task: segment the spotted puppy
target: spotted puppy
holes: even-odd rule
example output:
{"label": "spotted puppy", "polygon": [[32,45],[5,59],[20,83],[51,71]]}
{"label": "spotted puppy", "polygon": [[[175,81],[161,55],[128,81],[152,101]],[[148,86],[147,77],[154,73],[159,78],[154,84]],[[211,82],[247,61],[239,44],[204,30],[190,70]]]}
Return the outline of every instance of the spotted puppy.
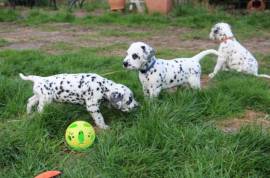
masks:
{"label": "spotted puppy", "polygon": [[213,26],[209,35],[209,38],[213,40],[218,41],[220,44],[218,51],[220,55],[218,57],[216,65],[213,72],[208,77],[212,78],[221,70],[234,70],[236,71],[254,75],[259,77],[263,77],[270,78],[270,76],[268,75],[262,74],[258,74],[258,65],[257,61],[253,55],[244,47],[236,40],[232,33],[230,25],[226,23],[217,23],[217,24]]}
{"label": "spotted puppy", "polygon": [[212,49],[204,51],[198,54],[191,58],[179,58],[171,60],[156,59],[154,49],[148,45],[142,42],[136,42],[131,45],[127,51],[127,55],[123,62],[123,66],[128,69],[132,69],[139,70],[139,78],[142,84],[145,97],[146,96],[155,97],[159,95],[160,91],[163,89],[169,89],[181,85],[185,84],[189,84],[191,88],[200,89],[200,83],[201,67],[199,61],[205,56],[209,54],[214,54],[218,55],[217,51]]}
{"label": "spotted puppy", "polygon": [[99,107],[102,100],[107,100],[116,108],[121,110],[125,112],[129,111],[138,105],[134,98],[131,90],[127,87],[121,84],[114,83],[113,81],[104,78],[96,74],[86,73],[80,74],[61,74],[47,77],[33,76],[34,75],[25,76],[21,73],[20,76],[23,80],[29,80],[34,83],[33,90],[34,95],[28,100],[27,109],[27,113],[31,113],[33,106],[38,105],[37,109],[39,113],[42,112],[45,105],[50,103],[54,101],[61,102],[67,102],[77,104],[86,105],[87,111],[89,111],[95,122],[97,126],[104,129],[108,128],[104,121],[103,117],[100,111]]}

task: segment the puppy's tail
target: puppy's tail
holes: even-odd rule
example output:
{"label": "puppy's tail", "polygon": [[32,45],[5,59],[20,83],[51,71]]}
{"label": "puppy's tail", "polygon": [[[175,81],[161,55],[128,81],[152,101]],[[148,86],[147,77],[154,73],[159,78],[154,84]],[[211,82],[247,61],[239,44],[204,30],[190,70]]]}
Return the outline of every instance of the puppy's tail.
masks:
{"label": "puppy's tail", "polygon": [[27,80],[34,82],[39,78],[38,76],[34,76],[32,75],[26,76],[21,73],[18,75],[22,78],[20,79]]}
{"label": "puppy's tail", "polygon": [[218,51],[217,51],[213,49],[208,49],[210,50],[205,50],[192,57],[192,59],[197,60],[195,61],[200,62],[201,59],[207,55],[212,54],[214,54],[218,56],[219,55]]}
{"label": "puppy's tail", "polygon": [[266,78],[270,79],[270,76],[265,74],[258,74],[255,76],[259,77]]}

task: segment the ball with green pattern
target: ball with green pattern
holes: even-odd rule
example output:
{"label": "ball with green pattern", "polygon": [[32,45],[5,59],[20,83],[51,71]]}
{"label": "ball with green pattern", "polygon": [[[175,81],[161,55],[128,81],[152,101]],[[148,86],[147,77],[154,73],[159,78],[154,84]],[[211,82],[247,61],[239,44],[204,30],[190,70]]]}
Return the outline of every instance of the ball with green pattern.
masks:
{"label": "ball with green pattern", "polygon": [[71,123],[66,130],[65,136],[66,142],[72,149],[80,151],[89,148],[93,143],[95,139],[95,132],[91,124],[85,121],[76,121],[72,123]]}

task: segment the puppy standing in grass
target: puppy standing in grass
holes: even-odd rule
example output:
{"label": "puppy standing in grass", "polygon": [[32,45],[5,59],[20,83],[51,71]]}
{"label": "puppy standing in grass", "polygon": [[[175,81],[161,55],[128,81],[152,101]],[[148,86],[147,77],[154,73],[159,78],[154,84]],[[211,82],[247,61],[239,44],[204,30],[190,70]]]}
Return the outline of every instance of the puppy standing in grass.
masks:
{"label": "puppy standing in grass", "polygon": [[28,100],[27,109],[27,114],[31,113],[33,106],[38,105],[38,112],[42,112],[45,105],[50,103],[54,101],[61,102],[67,102],[77,104],[86,105],[87,111],[89,111],[94,120],[96,125],[101,128],[105,129],[109,128],[105,123],[102,115],[99,108],[100,104],[102,100],[107,100],[116,108],[121,110],[125,112],[129,111],[134,108],[138,105],[135,99],[134,99],[132,91],[127,87],[121,84],[117,84],[112,81],[102,77],[96,74],[87,73],[85,74],[61,74],[47,77],[33,76],[34,75],[26,76],[20,73],[20,77],[24,80],[29,80],[34,82],[33,91],[34,95]]}
{"label": "puppy standing in grass", "polygon": [[212,78],[221,70],[234,70],[238,72],[242,72],[260,77],[270,78],[270,76],[268,75],[262,74],[258,74],[258,65],[257,61],[254,56],[235,39],[232,32],[229,24],[225,23],[217,23],[217,24],[213,26],[209,35],[210,39],[218,41],[220,44],[218,51],[220,55],[219,56],[215,67],[213,72],[208,77]]}
{"label": "puppy standing in grass", "polygon": [[148,45],[142,42],[136,42],[131,44],[131,45],[127,51],[127,55],[123,62],[123,66],[128,69],[132,69],[139,70],[139,78],[142,84],[145,97],[146,96],[154,97],[158,96],[162,89],[168,89],[173,88],[180,85],[187,84],[194,89],[200,89],[200,85],[201,67],[199,61],[205,56],[209,54],[213,54],[218,55],[217,51],[212,49],[203,51],[193,57],[189,58],[179,58],[171,60],[156,59],[154,49]]}

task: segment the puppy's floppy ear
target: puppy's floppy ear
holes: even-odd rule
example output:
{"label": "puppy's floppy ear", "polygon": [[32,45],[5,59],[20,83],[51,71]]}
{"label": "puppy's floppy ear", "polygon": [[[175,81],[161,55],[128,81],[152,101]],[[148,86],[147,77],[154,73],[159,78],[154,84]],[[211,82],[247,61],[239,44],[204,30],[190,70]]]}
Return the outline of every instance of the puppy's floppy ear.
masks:
{"label": "puppy's floppy ear", "polygon": [[119,107],[119,102],[123,100],[123,96],[124,97],[122,93],[115,91],[116,92],[112,92],[110,96],[110,100],[112,103],[114,105],[118,107]]}
{"label": "puppy's floppy ear", "polygon": [[220,30],[220,29],[221,28],[217,27],[215,28],[213,33],[216,34],[218,34]]}
{"label": "puppy's floppy ear", "polygon": [[151,46],[147,45],[145,45],[141,46],[141,47],[143,51],[147,56],[147,60],[149,60],[155,55],[155,51]]}
{"label": "puppy's floppy ear", "polygon": [[142,49],[145,54],[146,52],[146,46],[142,45],[144,46],[141,46]]}

